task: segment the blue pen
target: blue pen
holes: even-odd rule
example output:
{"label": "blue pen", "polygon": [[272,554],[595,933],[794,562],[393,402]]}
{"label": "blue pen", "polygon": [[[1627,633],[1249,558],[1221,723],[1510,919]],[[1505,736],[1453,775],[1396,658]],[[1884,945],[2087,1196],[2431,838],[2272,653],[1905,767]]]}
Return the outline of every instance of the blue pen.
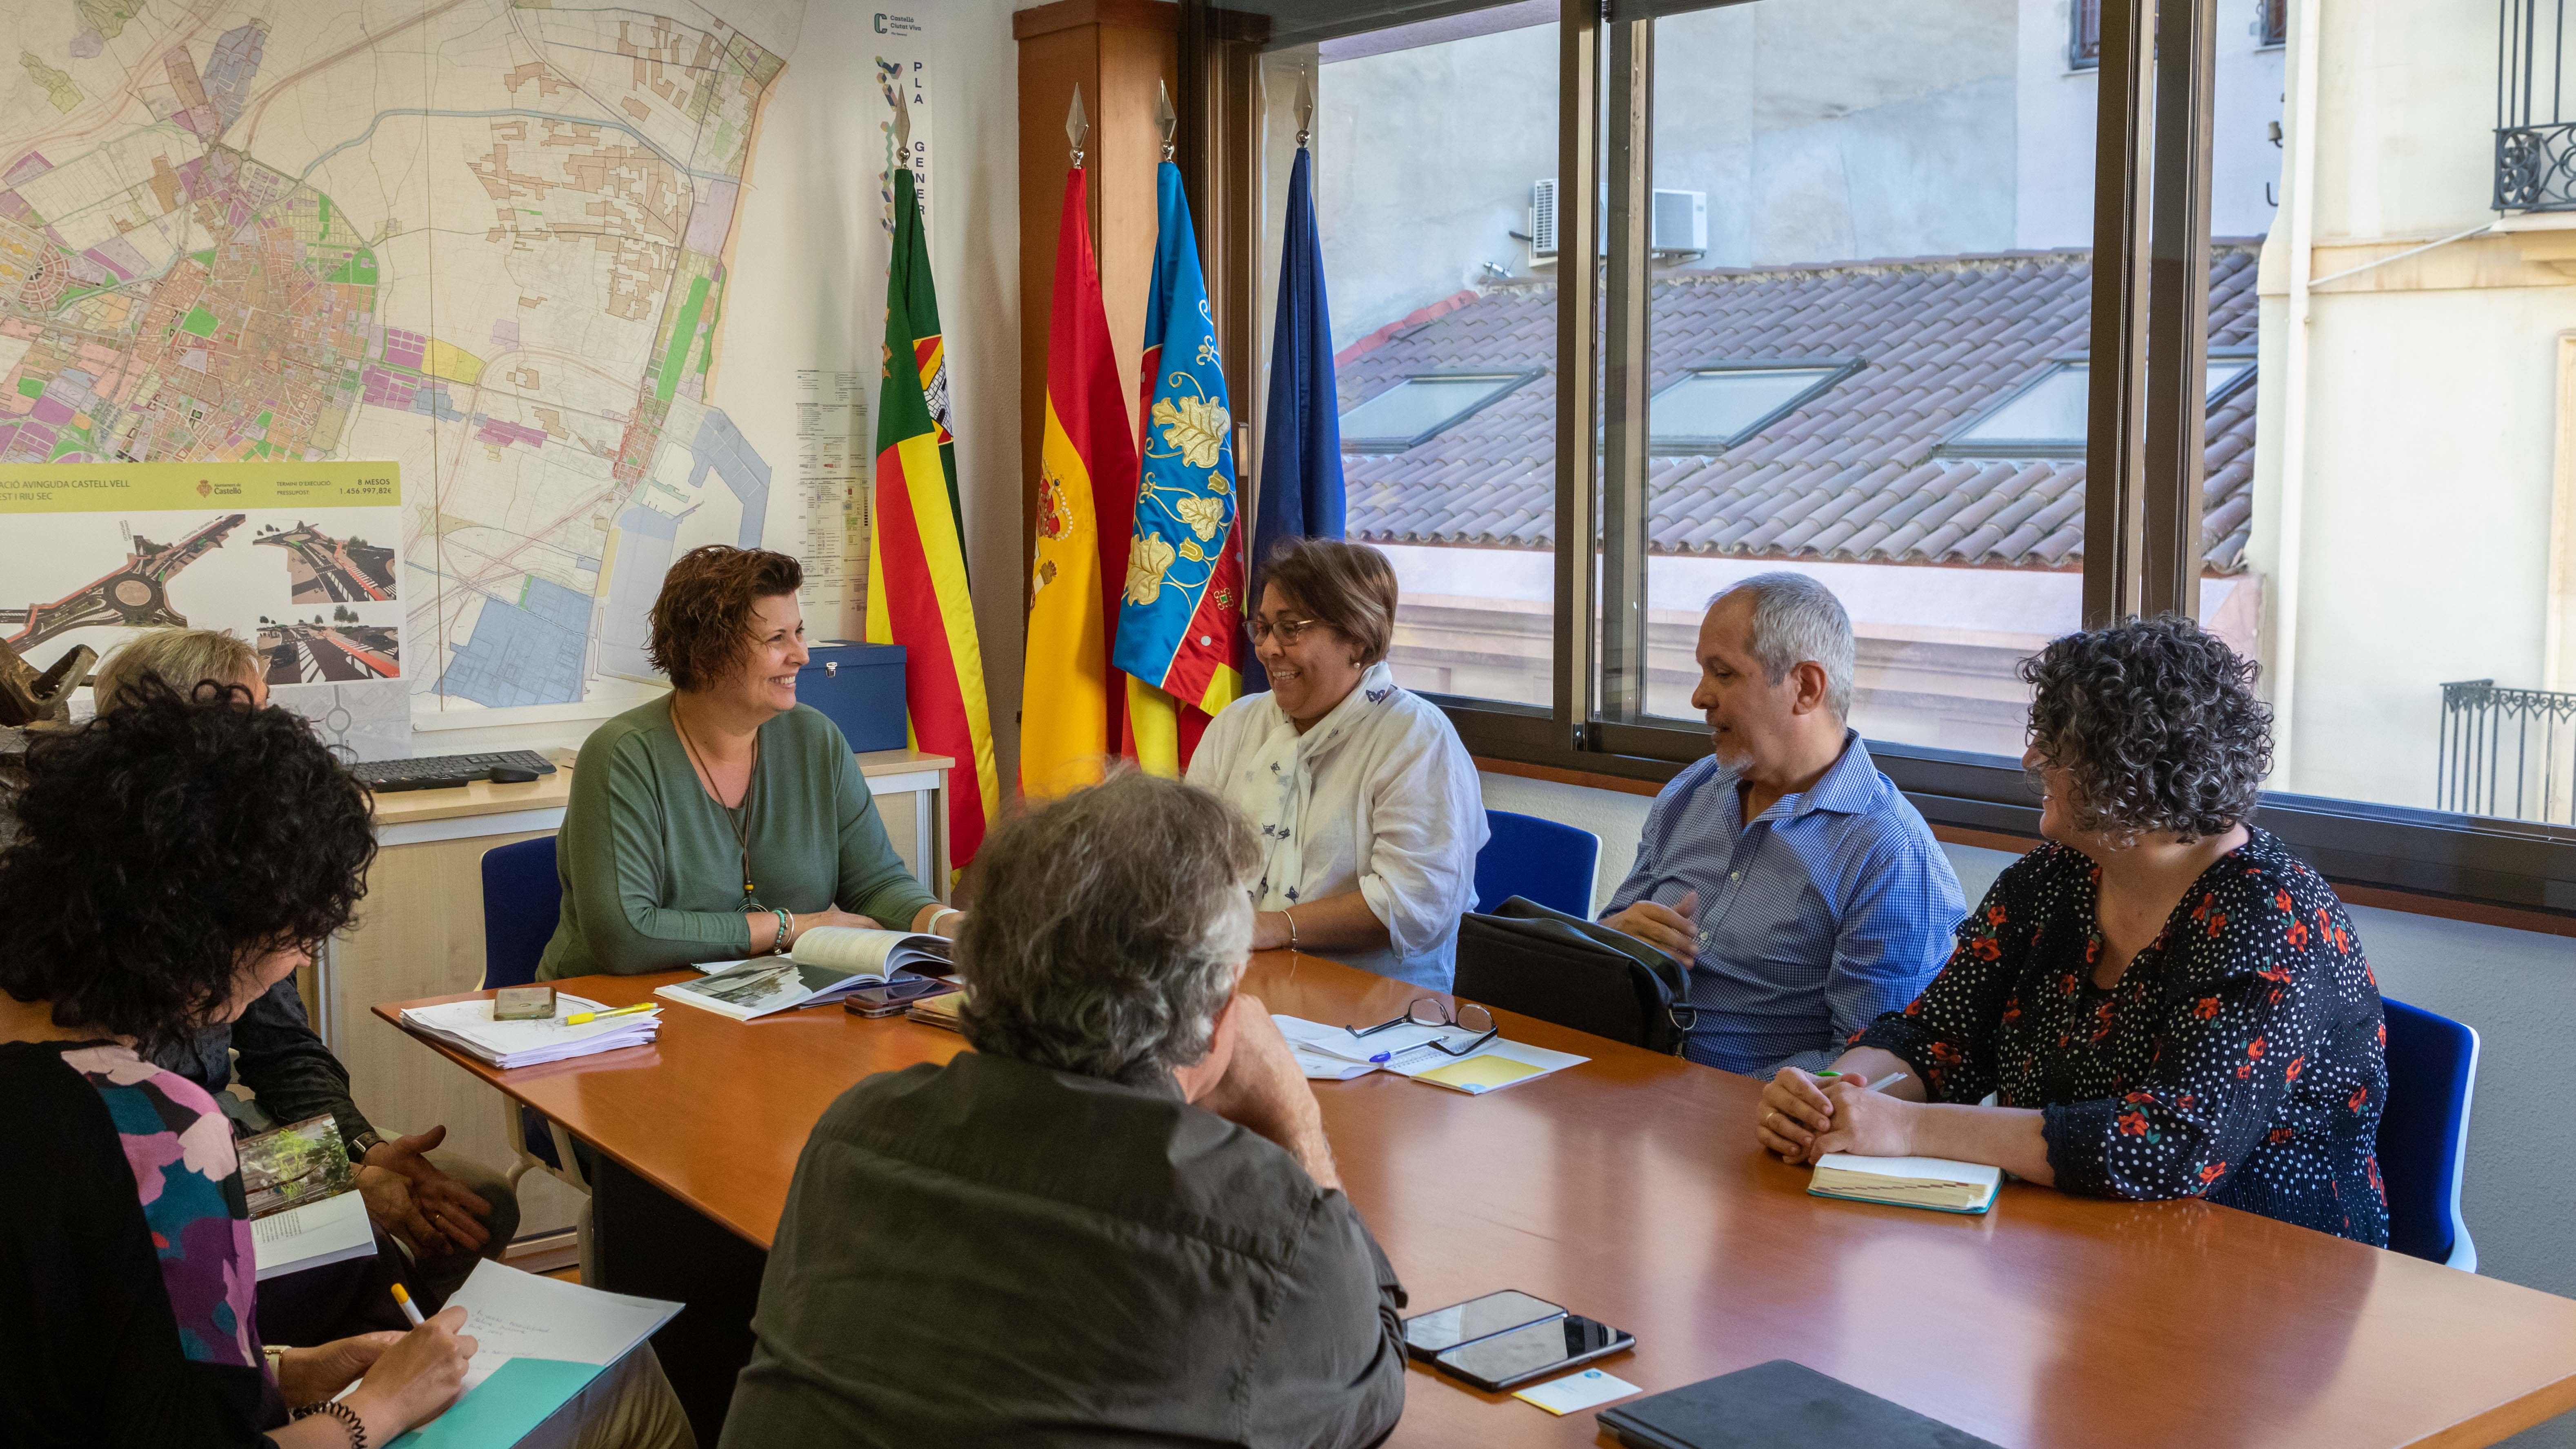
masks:
{"label": "blue pen", "polygon": [[1371,1064],[1382,1064],[1391,1060],[1392,1052],[1381,1052],[1368,1059]]}

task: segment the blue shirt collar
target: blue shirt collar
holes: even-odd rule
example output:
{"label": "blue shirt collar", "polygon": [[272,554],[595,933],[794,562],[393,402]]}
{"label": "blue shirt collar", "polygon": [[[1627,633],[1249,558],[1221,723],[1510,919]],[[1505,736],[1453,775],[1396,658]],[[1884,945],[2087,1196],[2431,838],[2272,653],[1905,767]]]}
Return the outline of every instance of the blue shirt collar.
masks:
{"label": "blue shirt collar", "polygon": [[1846,727],[1843,751],[1812,787],[1803,792],[1784,796],[1767,811],[1774,820],[1799,818],[1818,810],[1843,814],[1866,814],[1876,807],[1878,772],[1856,729]]}

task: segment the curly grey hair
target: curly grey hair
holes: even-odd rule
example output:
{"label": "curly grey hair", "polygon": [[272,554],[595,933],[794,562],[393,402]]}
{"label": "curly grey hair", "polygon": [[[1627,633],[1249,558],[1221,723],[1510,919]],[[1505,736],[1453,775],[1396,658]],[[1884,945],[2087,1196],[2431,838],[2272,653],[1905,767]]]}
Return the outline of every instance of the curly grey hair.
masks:
{"label": "curly grey hair", "polygon": [[970,994],[960,1013],[963,1032],[976,1050],[1131,1085],[1145,1085],[1205,1057],[1215,1021],[1249,952],[1251,923],[1245,887],[1258,861],[1255,839],[1240,813],[1213,795],[1174,780],[1128,772],[1006,822],[985,840],[970,871],[973,908],[960,931],[958,958]]}
{"label": "curly grey hair", "polygon": [[1749,593],[1753,599],[1752,650],[1775,687],[1799,663],[1812,661],[1822,666],[1827,678],[1827,702],[1838,719],[1849,719],[1856,649],[1852,626],[1844,606],[1831,590],[1809,575],[1779,570],[1750,576],[1713,595],[1709,608],[1739,593]]}

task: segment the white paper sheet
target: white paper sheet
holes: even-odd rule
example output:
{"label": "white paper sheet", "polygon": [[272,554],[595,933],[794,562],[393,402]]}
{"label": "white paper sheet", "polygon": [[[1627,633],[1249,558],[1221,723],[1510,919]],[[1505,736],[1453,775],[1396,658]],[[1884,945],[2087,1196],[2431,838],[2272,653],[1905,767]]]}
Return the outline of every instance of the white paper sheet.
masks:
{"label": "white paper sheet", "polygon": [[1333,1026],[1275,1013],[1273,1019],[1290,1044],[1346,1061],[1366,1063],[1381,1060],[1398,1061],[1412,1054],[1440,1055],[1426,1052],[1428,1042],[1454,1036],[1463,1041],[1473,1037],[1456,1029],[1408,1024],[1360,1037],[1341,1026]]}
{"label": "white paper sheet", "polygon": [[613,1363],[676,1314],[682,1305],[673,1302],[613,1294],[512,1269],[483,1259],[447,1304],[469,1310],[463,1333],[479,1342],[467,1369],[466,1385],[469,1391],[514,1356],[604,1365]]}

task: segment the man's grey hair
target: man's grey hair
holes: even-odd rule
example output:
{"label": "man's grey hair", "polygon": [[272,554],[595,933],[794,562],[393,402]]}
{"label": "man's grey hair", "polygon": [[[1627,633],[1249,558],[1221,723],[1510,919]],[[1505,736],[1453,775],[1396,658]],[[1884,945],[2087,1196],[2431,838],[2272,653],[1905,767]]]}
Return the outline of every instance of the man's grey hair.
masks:
{"label": "man's grey hair", "polygon": [[960,1012],[963,1033],[978,1051],[1132,1085],[1147,1085],[1206,1057],[1216,1016],[1228,999],[1251,945],[1246,886],[1258,862],[1257,844],[1241,813],[1215,796],[1178,781],[1127,772],[1005,822],[985,840],[969,873],[972,905],[960,933],[958,959],[968,996]]}
{"label": "man's grey hair", "polygon": [[1797,664],[1814,661],[1824,669],[1827,683],[1827,703],[1838,719],[1849,719],[1855,659],[1854,633],[1846,610],[1834,592],[1809,575],[1777,570],[1748,577],[1719,592],[1708,601],[1711,609],[1739,592],[1753,596],[1751,650],[1776,687]]}

